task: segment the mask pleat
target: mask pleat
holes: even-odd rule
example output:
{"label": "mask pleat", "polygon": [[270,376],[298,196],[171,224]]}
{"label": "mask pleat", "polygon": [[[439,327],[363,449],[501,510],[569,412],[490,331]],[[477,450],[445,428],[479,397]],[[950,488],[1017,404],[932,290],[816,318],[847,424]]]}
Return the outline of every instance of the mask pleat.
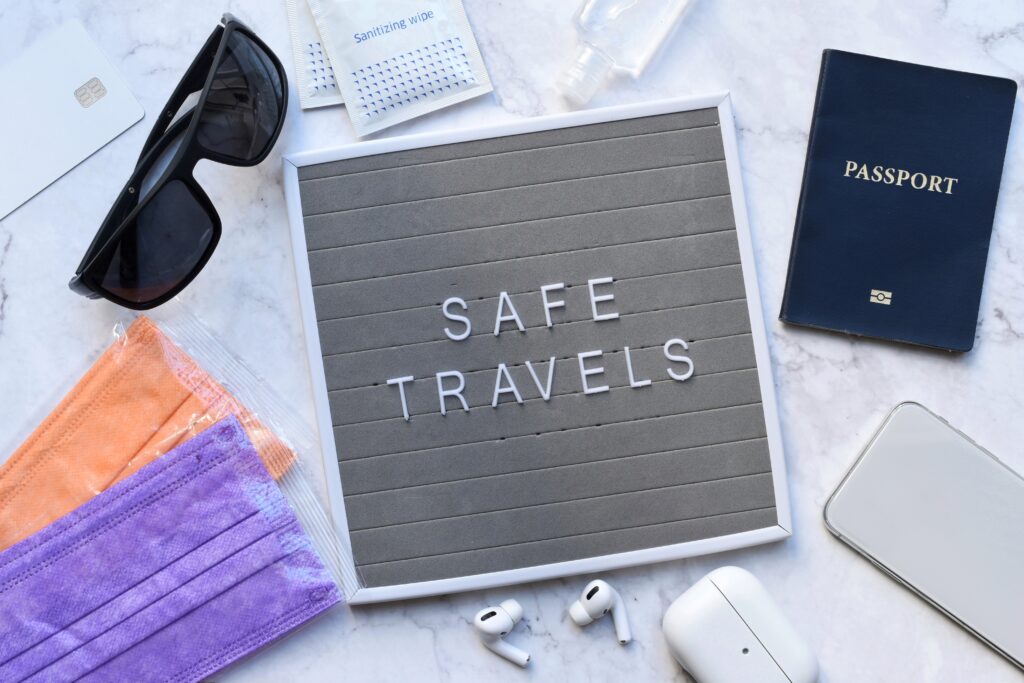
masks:
{"label": "mask pleat", "polygon": [[173,559],[169,564],[158,568],[141,580],[128,586],[124,590],[67,623],[51,625],[53,633],[0,663],[16,662],[20,666],[30,666],[29,662],[37,662],[33,666],[41,666],[88,642],[98,634],[115,625],[135,612],[165,595],[177,585],[174,581],[183,582],[182,573],[192,565],[196,572],[202,572],[242,549],[254,538],[269,533],[265,520],[257,511],[220,532],[197,548]]}
{"label": "mask pleat", "polygon": [[218,562],[201,574],[189,578],[169,576],[162,577],[164,586],[152,586],[152,590],[165,592],[162,597],[146,604],[146,591],[126,596],[120,606],[130,612],[116,623],[96,624],[103,628],[99,633],[55,661],[48,664],[33,676],[39,680],[76,680],[100,668],[127,650],[152,637],[223,593],[244,583],[260,572],[288,556],[272,531],[266,536]]}

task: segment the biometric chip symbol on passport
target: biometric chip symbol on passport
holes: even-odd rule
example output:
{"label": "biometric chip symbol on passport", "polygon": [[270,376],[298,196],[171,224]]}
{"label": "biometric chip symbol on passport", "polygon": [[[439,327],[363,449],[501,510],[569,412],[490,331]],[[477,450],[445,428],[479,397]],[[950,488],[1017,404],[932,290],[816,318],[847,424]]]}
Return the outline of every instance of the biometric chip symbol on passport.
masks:
{"label": "biometric chip symbol on passport", "polygon": [[883,290],[872,289],[870,295],[869,302],[884,305],[891,305],[892,301],[892,292]]}

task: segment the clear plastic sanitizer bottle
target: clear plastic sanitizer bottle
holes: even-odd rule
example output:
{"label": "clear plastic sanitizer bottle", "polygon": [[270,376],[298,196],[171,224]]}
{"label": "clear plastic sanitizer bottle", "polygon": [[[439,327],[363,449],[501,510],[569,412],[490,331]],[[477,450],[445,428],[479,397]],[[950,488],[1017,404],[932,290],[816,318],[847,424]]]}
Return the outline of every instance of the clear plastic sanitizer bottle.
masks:
{"label": "clear plastic sanitizer bottle", "polygon": [[581,43],[575,61],[562,75],[559,84],[563,94],[574,106],[582,106],[589,102],[613,72],[623,72],[634,78],[638,78],[674,29],[693,0],[585,0],[573,19]]}

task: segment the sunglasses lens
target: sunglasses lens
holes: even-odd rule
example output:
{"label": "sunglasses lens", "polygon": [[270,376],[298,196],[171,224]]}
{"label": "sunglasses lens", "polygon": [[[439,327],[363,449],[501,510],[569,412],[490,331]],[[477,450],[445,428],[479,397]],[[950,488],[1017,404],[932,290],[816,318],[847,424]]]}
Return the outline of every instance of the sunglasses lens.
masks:
{"label": "sunglasses lens", "polygon": [[235,31],[229,36],[227,45],[219,63],[206,101],[201,110],[196,139],[206,150],[241,161],[251,161],[261,156],[266,150],[284,115],[284,84],[282,78],[270,56],[251,39],[240,31]]}
{"label": "sunglasses lens", "polygon": [[107,292],[126,301],[142,304],[156,300],[186,280],[202,260],[214,238],[214,224],[204,207],[182,181],[174,180],[163,186],[148,202],[132,223],[120,233],[116,247],[109,252],[109,260],[93,265],[90,270],[94,272],[101,288]]}

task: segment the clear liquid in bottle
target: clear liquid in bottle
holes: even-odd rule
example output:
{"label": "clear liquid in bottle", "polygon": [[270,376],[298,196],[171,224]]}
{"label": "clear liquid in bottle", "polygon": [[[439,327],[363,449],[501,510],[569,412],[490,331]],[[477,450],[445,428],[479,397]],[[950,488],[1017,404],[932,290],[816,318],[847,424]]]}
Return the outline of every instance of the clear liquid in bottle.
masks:
{"label": "clear liquid in bottle", "polygon": [[575,106],[584,106],[600,90],[613,72],[623,72],[634,78],[639,77],[677,25],[694,0],[585,0],[573,18],[580,43],[574,63],[562,74],[559,84],[563,95]]}

